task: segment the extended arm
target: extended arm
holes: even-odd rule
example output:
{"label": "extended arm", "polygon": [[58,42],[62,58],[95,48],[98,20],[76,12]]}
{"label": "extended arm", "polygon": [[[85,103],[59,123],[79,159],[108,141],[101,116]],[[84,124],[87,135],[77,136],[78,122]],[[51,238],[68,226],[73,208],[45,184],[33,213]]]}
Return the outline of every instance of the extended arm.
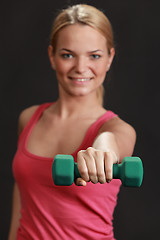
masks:
{"label": "extended arm", "polygon": [[77,179],[77,185],[81,185],[85,186],[87,181],[91,180],[94,184],[98,182],[103,183],[111,181],[113,174],[113,164],[120,163],[125,156],[131,156],[133,152],[136,138],[136,134],[134,129],[128,124],[123,121],[117,117],[110,121],[105,123],[100,130],[98,135],[91,147],[85,150],[80,151],[77,156],[78,169],[83,179]]}

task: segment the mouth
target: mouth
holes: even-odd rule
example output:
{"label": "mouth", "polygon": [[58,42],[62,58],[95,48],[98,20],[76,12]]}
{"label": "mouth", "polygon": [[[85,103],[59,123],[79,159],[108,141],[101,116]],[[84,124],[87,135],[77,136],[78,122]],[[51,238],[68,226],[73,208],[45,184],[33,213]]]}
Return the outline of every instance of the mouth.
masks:
{"label": "mouth", "polygon": [[78,78],[70,77],[68,78],[74,81],[81,82],[86,82],[91,80],[93,78],[88,78],[82,77],[84,78]]}

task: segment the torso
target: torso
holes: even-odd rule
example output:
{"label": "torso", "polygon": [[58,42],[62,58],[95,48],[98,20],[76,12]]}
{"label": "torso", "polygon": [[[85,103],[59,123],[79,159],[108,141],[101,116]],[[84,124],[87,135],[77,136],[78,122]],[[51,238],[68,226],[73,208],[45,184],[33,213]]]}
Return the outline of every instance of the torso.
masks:
{"label": "torso", "polygon": [[102,115],[107,111],[101,107],[94,115],[95,116],[89,115],[84,118],[72,119],[68,118],[67,120],[61,119],[52,111],[52,113],[49,108],[44,111],[42,115],[32,130],[31,134],[28,140],[27,146],[27,150],[33,154],[40,156],[47,157],[52,157],[58,154],[72,154],[79,147],[83,140],[86,132],[89,127]]}

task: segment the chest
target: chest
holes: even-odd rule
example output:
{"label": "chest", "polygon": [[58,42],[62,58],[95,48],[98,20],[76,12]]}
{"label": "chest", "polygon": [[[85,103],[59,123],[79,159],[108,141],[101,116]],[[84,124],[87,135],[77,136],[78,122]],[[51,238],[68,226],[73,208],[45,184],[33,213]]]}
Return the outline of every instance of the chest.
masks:
{"label": "chest", "polygon": [[77,150],[83,141],[85,137],[86,133],[91,125],[95,122],[95,119],[83,119],[85,120],[77,121],[69,121],[65,122],[55,121],[51,123],[45,122],[43,120],[38,121],[36,125],[33,127],[29,137],[26,145],[28,151],[36,155],[44,157],[53,157],[57,154],[71,154]]}

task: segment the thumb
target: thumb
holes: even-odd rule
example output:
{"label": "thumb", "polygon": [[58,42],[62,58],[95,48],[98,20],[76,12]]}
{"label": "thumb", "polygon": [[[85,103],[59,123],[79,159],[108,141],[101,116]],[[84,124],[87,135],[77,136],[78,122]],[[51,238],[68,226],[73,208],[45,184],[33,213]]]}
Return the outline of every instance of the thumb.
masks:
{"label": "thumb", "polygon": [[75,182],[76,185],[79,186],[86,186],[87,184],[88,183],[81,178],[77,178]]}

